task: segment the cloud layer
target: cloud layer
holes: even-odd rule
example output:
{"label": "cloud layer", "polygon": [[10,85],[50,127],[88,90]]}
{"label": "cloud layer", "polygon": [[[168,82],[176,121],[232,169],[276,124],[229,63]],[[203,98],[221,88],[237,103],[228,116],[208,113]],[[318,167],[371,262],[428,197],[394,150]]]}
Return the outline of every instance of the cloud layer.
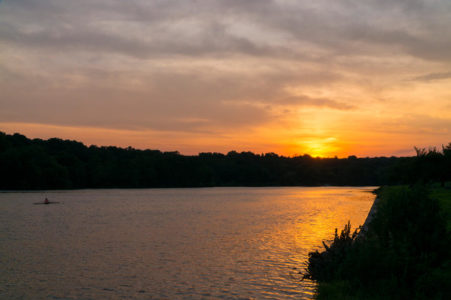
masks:
{"label": "cloud layer", "polygon": [[[451,135],[424,133],[424,121],[442,120],[428,123],[439,132],[438,124],[451,120],[451,95],[447,90],[451,76],[451,2],[435,0],[429,1],[342,0],[338,1],[251,0],[159,1],[85,0],[75,1],[53,0],[17,0],[0,2],[0,124],[35,124],[144,132],[148,131],[174,134],[187,141],[180,144],[180,151],[194,152],[223,150],[226,146],[239,148],[243,139],[251,141],[245,146],[253,150],[268,150],[275,145],[287,154],[304,151],[316,141],[333,141],[335,151],[341,154],[356,150],[359,143],[376,146],[384,143],[383,135],[371,139],[368,131],[394,119],[404,120],[415,114],[421,127],[406,124],[410,132],[399,133],[400,144],[378,153],[366,152],[361,154],[385,154],[390,151],[424,143],[447,143]],[[164,144],[154,139],[148,146]]]}

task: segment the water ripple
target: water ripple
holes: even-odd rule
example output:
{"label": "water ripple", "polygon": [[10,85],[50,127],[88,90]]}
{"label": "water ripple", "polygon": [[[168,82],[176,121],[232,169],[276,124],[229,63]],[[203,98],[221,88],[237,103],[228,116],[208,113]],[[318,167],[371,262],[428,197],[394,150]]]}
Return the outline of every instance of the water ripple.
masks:
{"label": "water ripple", "polygon": [[[374,199],[373,195],[366,192],[372,188],[239,188],[120,190],[94,190],[10,193],[0,193],[0,299],[150,299],[312,299],[316,283],[307,280],[301,281],[301,272],[305,266],[308,252],[321,247],[321,241],[331,239],[334,228],[343,226],[349,219],[353,225],[362,224]],[[45,198],[62,202],[54,206],[31,205]]]}

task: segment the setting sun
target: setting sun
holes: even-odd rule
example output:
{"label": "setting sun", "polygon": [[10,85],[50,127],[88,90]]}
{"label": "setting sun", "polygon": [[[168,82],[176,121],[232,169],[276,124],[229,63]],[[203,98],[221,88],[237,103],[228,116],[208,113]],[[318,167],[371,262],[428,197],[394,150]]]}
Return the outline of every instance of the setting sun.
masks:
{"label": "setting sun", "polygon": [[337,154],[341,152],[339,147],[336,146],[336,139],[332,137],[328,138],[314,140],[310,140],[304,141],[301,144],[303,147],[304,152],[309,154],[314,157],[330,157]]}

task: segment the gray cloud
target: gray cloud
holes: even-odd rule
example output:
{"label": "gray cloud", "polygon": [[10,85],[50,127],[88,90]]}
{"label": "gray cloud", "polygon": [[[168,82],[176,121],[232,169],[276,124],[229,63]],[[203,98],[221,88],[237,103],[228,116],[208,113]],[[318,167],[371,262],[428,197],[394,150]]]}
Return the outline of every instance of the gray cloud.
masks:
{"label": "gray cloud", "polygon": [[419,76],[413,78],[412,80],[417,81],[433,81],[438,80],[447,79],[451,78],[451,72],[444,72],[442,73],[432,73]]}
{"label": "gray cloud", "polygon": [[[314,107],[346,111],[362,107],[361,103],[349,103],[346,97],[329,98],[304,95],[303,89],[328,89],[339,83],[378,81],[387,67],[398,64],[397,58],[409,59],[413,64],[439,64],[443,70],[451,63],[451,1],[355,0],[328,1],[222,0],[189,1],[161,0],[155,1],[133,0],[14,0],[0,3],[0,91],[0,120],[9,121],[137,129],[148,128],[165,131],[216,132],[230,128],[259,126],[278,119],[270,107]],[[451,73],[438,73],[431,67],[428,74],[416,77],[416,82],[451,78]],[[377,74],[370,74],[362,67],[361,60],[379,70]],[[295,86],[302,96],[292,96],[285,88]]]}
{"label": "gray cloud", "polygon": [[[317,50],[319,55],[373,55],[404,53],[424,59],[450,61],[451,33],[450,25],[451,7],[445,2],[426,3],[422,1],[349,1],[301,1],[291,2],[269,1],[112,1],[40,1],[22,0],[4,3],[3,8],[0,37],[3,42],[16,43],[23,45],[48,48],[93,51],[110,51],[140,57],[148,57],[166,55],[181,55],[194,56],[226,53],[230,54],[261,55],[289,59],[302,57],[303,48],[310,45]],[[284,46],[272,37],[281,36],[292,43],[291,47]],[[253,33],[237,32],[234,28],[251,28]]]}
{"label": "gray cloud", "polygon": [[49,51],[56,49],[60,51],[80,51],[102,53],[117,53],[138,58],[156,58],[164,56],[178,55],[189,56],[229,54],[234,55],[238,53],[255,56],[276,55],[274,56],[300,57],[294,51],[280,47],[263,47],[253,43],[245,38],[233,36],[227,33],[223,24],[217,23],[212,23],[198,36],[192,41],[181,40],[170,36],[153,36],[147,41],[140,39],[105,32],[97,31],[83,27],[53,30],[39,30],[30,32],[22,31],[15,27],[0,23],[0,38],[4,43],[17,45],[25,47],[34,47]]}
{"label": "gray cloud", "polygon": [[434,117],[424,114],[412,114],[406,113],[387,120],[380,120],[377,122],[372,122],[369,129],[373,132],[379,132],[389,134],[410,135],[414,135],[418,138],[423,138],[440,137],[442,141],[447,143],[451,133],[451,118],[446,118]]}
{"label": "gray cloud", "polygon": [[323,107],[341,110],[349,110],[357,108],[353,105],[330,99],[324,98],[314,98],[303,95],[300,96],[293,96],[282,99],[278,102],[282,104],[293,106],[310,106]]}
{"label": "gray cloud", "polygon": [[[168,130],[189,132],[219,130],[260,125],[272,120],[278,116],[271,114],[271,107],[280,106],[311,106],[343,110],[352,109],[351,105],[322,98],[315,99],[304,96],[292,97],[283,90],[285,85],[292,83],[311,85],[320,80],[320,74],[314,73],[288,76],[284,70],[273,71],[263,74],[259,73],[251,74],[203,69],[198,69],[195,75],[191,71],[157,70],[152,73],[140,74],[111,72],[95,69],[85,69],[80,73],[71,75],[84,80],[74,86],[70,78],[55,78],[51,76],[19,77],[13,82],[0,82],[0,88],[3,92],[3,96],[0,100],[0,120],[12,122],[22,122],[93,126],[111,128]],[[123,81],[139,79],[141,83],[139,88],[124,86]],[[328,83],[339,78],[334,73],[326,74],[321,79]]]}

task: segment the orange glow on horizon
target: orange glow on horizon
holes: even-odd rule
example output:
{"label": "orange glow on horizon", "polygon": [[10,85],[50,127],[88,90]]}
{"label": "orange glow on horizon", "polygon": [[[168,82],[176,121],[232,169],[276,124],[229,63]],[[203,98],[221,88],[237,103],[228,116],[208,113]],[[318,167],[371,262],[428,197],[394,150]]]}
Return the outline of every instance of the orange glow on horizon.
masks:
{"label": "orange glow on horizon", "polygon": [[[291,132],[283,135],[276,131],[256,130],[249,133],[238,132],[236,136],[201,136],[185,135],[179,132],[162,132],[147,130],[130,130],[64,126],[22,123],[0,123],[0,130],[8,134],[19,133],[31,138],[49,139],[54,137],[64,139],[75,140],[83,143],[88,146],[92,145],[103,146],[132,147],[138,149],[152,149],[164,151],[177,151],[185,155],[196,155],[201,152],[219,152],[225,154],[233,150],[238,152],[249,151],[259,154],[271,152],[290,157],[307,154],[313,157],[327,158],[336,156],[340,158],[355,155],[359,157],[376,156],[390,156],[396,154],[378,144],[377,139],[367,140],[364,146],[351,140],[346,142],[337,137],[312,137],[300,138],[294,141],[290,136]],[[408,140],[405,140],[406,149],[411,152],[402,153],[397,156],[413,155],[414,151]],[[354,139],[365,139],[355,134]],[[271,144],[261,142],[271,140]]]}

